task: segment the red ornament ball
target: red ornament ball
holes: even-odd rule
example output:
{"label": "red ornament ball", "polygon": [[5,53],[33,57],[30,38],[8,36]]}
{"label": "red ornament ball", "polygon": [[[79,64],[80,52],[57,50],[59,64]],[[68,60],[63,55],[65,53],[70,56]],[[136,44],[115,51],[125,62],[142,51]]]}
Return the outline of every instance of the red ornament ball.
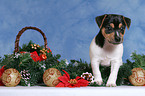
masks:
{"label": "red ornament ball", "polygon": [[15,69],[12,68],[5,70],[3,74],[2,75],[2,82],[3,82],[5,86],[9,87],[13,87],[19,84],[19,83],[21,79],[21,74]]}
{"label": "red ornament ball", "polygon": [[41,54],[40,57],[41,60],[46,60],[47,58],[48,57],[44,54]]}
{"label": "red ornament ball", "polygon": [[56,87],[54,86],[58,85],[59,81],[60,82],[58,78],[59,77],[61,76],[61,73],[58,69],[54,68],[50,68],[46,70],[43,75],[43,81],[47,86],[52,87]]}

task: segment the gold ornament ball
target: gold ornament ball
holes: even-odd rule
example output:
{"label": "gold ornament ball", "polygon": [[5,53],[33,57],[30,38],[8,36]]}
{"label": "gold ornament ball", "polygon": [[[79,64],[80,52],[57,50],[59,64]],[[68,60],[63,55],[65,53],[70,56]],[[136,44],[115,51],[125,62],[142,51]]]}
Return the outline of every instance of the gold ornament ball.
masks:
{"label": "gold ornament ball", "polygon": [[141,68],[134,68],[130,71],[132,71],[132,75],[130,77],[129,75],[129,80],[132,85],[137,86],[143,86],[145,83],[145,70]]}
{"label": "gold ornament ball", "polygon": [[3,74],[2,75],[2,82],[3,82],[5,86],[9,87],[13,87],[19,84],[19,83],[21,79],[21,74],[15,69],[12,68],[5,70]]}
{"label": "gold ornament ball", "polygon": [[61,76],[61,73],[58,69],[54,68],[50,68],[46,70],[43,75],[43,81],[46,85],[50,87],[54,87],[60,82],[58,78],[59,77]]}

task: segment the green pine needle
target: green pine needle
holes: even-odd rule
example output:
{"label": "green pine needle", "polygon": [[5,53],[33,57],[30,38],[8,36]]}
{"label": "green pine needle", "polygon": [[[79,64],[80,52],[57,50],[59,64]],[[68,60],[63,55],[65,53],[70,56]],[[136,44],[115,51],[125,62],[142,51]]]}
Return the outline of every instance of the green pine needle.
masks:
{"label": "green pine needle", "polygon": [[[10,68],[14,68],[18,70],[20,72],[27,69],[30,74],[30,78],[26,80],[22,79],[19,85],[24,86],[28,86],[28,85],[32,86],[42,84],[44,84],[42,79],[44,71],[50,68],[56,68],[64,74],[62,71],[63,70],[67,71],[72,79],[76,78],[77,76],[81,76],[82,74],[87,72],[92,73],[92,71],[91,64],[84,61],[82,59],[78,60],[70,60],[69,64],[67,64],[65,60],[59,60],[61,56],[60,54],[54,55],[51,52],[46,54],[47,58],[46,60],[39,62],[34,62],[30,55],[30,52],[35,51],[39,51],[44,48],[42,46],[36,50],[32,50],[31,45],[31,44],[35,44],[31,41],[27,44],[23,44],[22,47],[21,49],[20,47],[20,52],[22,51],[29,52],[27,53],[21,54],[17,53],[17,54],[6,55],[5,54],[3,58],[0,57],[0,64],[1,68],[4,64],[6,69]],[[133,59],[131,60],[127,59],[125,63],[120,67],[118,74],[117,85],[130,85],[128,78],[132,73],[131,70],[138,67],[145,69],[145,55],[141,54],[143,55],[138,54],[135,52],[133,52],[131,58]],[[100,66],[100,70],[102,75],[103,81],[104,82],[101,86],[105,86],[106,83],[110,74],[110,72],[111,68],[109,67]],[[89,86],[100,86],[94,83]]]}

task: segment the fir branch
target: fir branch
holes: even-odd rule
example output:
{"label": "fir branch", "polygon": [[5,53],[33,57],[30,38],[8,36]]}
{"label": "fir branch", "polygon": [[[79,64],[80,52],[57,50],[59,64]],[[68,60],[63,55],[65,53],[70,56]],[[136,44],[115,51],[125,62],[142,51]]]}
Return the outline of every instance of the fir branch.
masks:
{"label": "fir branch", "polygon": [[[51,52],[47,53],[46,52],[47,59],[44,61],[38,62],[40,61],[34,62],[33,59],[31,57],[29,52],[31,52],[35,50],[31,48],[31,44],[35,44],[31,41],[27,44],[23,44],[22,47],[19,52],[24,51],[29,53],[19,54],[18,53],[16,54],[6,55],[2,58],[0,58],[0,66],[6,65],[5,66],[5,68],[14,68],[18,70],[20,72],[24,70],[27,70],[30,74],[30,78],[27,80],[21,79],[20,85],[24,86],[28,86],[30,84],[31,86],[36,85],[43,83],[42,77],[45,70],[49,69],[50,68],[56,68],[61,71],[62,71],[62,69],[68,72],[69,73],[71,78],[76,78],[76,76],[80,76],[84,73],[87,72],[92,73],[92,71],[91,64],[84,61],[82,59],[78,60],[70,60],[69,64],[66,64],[65,60],[59,60],[61,56],[60,54],[54,55]],[[145,69],[145,55],[136,54],[136,52],[133,52],[131,57],[132,59],[133,60],[129,60],[127,59],[126,63],[123,64],[120,68],[118,74],[117,81],[117,85],[128,85],[130,84],[128,78],[132,73],[131,70],[134,68],[139,67]],[[100,86],[105,86],[106,83],[110,74],[110,72],[111,68],[109,67],[100,66],[100,69],[104,83]],[[36,50],[35,51],[39,52],[42,48],[43,50],[43,45]],[[91,86],[99,86],[94,83],[95,84],[91,84]]]}

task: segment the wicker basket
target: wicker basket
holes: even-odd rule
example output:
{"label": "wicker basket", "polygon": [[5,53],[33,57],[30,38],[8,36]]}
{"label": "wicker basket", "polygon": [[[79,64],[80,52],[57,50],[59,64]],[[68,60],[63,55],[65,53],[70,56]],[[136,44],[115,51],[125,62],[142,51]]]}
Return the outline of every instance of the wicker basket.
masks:
{"label": "wicker basket", "polygon": [[40,32],[43,37],[44,41],[44,48],[47,49],[47,39],[44,33],[38,28],[29,26],[30,27],[25,27],[20,30],[16,37],[15,44],[15,48],[14,53],[20,52],[19,51],[19,43],[20,37],[26,30],[31,29],[35,30],[39,32]]}

